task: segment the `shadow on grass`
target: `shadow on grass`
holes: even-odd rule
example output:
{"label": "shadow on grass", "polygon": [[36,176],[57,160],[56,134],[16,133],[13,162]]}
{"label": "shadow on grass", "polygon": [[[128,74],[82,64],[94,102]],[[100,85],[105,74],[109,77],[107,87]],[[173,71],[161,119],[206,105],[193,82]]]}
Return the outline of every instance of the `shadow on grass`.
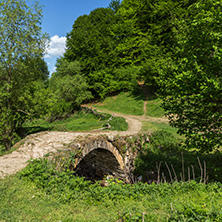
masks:
{"label": "shadow on grass", "polygon": [[33,127],[23,127],[24,134],[28,135],[40,132],[51,130],[53,128],[49,127],[35,126],[31,126]]}
{"label": "shadow on grass", "polygon": [[156,99],[159,97],[156,94],[157,89],[151,86],[142,85],[138,85],[132,92],[131,94],[133,98],[134,97],[135,100],[142,100],[147,101]]}
{"label": "shadow on grass", "polygon": [[[138,175],[143,175],[144,181],[150,182],[156,182],[158,179],[158,170],[162,183],[166,178],[166,181],[171,182],[170,173],[174,181],[177,180],[182,181],[184,177],[185,181],[190,179],[194,179],[199,182],[202,177],[202,182],[207,179],[207,182],[211,182],[215,181],[222,182],[222,177],[221,179],[222,172],[222,168],[221,164],[222,160],[222,153],[208,154],[193,154],[183,150],[179,151],[178,150],[168,149],[167,152],[160,153],[156,153],[156,154],[151,151],[145,151],[144,153],[140,154],[138,158],[136,163],[135,174]],[[203,175],[206,168],[206,176]],[[184,165],[184,171],[182,161],[183,159]],[[198,160],[199,157],[200,163]]]}
{"label": "shadow on grass", "polygon": [[171,182],[171,176],[174,181],[181,181],[185,180],[186,181],[194,179],[198,182],[202,181],[207,180],[207,182],[211,182],[215,181],[222,182],[222,164],[221,166],[222,158],[222,153],[218,151],[213,153],[208,154],[204,153],[200,153],[196,151],[191,151],[186,149],[183,144],[178,141],[174,138],[173,134],[162,131],[158,131],[151,136],[150,143],[146,144],[143,149],[138,156],[135,162],[135,175],[143,175],[143,181],[150,183],[158,181],[158,174],[162,182],[166,181]]}

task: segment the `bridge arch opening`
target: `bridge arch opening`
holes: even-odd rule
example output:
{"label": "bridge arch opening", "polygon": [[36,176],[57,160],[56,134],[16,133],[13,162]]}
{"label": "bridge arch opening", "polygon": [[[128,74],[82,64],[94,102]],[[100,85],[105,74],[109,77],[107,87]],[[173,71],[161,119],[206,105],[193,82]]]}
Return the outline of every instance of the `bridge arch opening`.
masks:
{"label": "bridge arch opening", "polygon": [[115,156],[112,152],[106,149],[100,148],[98,148],[91,151],[82,158],[76,167],[75,172],[76,172],[78,176],[82,176],[89,180],[95,181],[96,180],[101,180],[107,175],[111,175],[118,178],[124,179],[124,172],[119,162]]}

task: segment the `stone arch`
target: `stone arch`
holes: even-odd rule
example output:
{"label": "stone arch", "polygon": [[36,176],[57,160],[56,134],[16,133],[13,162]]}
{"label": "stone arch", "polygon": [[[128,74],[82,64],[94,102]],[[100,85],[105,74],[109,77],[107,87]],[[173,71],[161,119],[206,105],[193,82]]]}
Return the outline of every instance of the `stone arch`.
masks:
{"label": "stone arch", "polygon": [[116,147],[115,147],[108,141],[104,139],[95,139],[85,144],[81,144],[82,152],[80,153],[82,153],[81,157],[77,159],[76,166],[76,171],[80,176],[84,176],[88,179],[102,179],[105,175],[110,174],[124,179],[124,174],[125,169],[124,164],[124,160],[122,156]]}

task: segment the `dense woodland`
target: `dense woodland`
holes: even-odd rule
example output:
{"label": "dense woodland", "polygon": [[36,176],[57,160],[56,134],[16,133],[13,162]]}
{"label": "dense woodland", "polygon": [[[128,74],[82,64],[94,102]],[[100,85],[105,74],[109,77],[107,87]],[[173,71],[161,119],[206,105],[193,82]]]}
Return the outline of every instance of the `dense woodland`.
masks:
{"label": "dense woodland", "polygon": [[31,6],[27,6],[24,0],[1,0],[0,5],[1,16],[0,22],[0,148],[8,150],[20,139],[23,123],[30,119],[46,117],[51,121],[66,117],[80,108],[80,104],[94,100],[101,100],[113,93],[124,91],[137,92],[139,82],[147,86],[152,93],[157,95],[162,99],[164,108],[172,126],[178,127],[179,133],[185,135],[187,146],[208,152],[222,145],[222,72],[221,58],[222,50],[222,2],[215,0],[122,0],[112,0],[107,8],[97,8],[88,15],[83,15],[77,18],[73,25],[71,32],[67,34],[67,48],[64,56],[57,60],[56,71],[49,77],[48,69],[43,57],[48,36],[41,31],[42,8],[37,2]]}

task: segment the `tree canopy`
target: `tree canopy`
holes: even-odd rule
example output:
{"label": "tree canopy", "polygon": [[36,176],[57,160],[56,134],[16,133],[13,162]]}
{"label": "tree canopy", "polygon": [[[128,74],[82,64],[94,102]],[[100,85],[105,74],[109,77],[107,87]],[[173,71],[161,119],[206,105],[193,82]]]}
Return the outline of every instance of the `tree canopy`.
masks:
{"label": "tree canopy", "polygon": [[65,117],[74,111],[79,109],[81,104],[85,101],[92,98],[92,94],[88,89],[89,87],[85,77],[81,71],[80,63],[78,61],[68,62],[65,58],[60,58],[57,62],[57,70],[52,76],[49,81],[49,87],[56,101],[51,111],[51,119],[63,118]]}
{"label": "tree canopy", "polygon": [[161,90],[160,92],[164,101],[163,106],[167,112],[172,125],[178,128],[180,133],[186,135],[188,146],[197,148],[203,151],[210,151],[215,147],[222,145],[222,68],[221,64],[222,52],[222,35],[221,31],[222,27],[222,1],[207,0],[201,1],[189,7],[189,14],[182,19],[174,21],[174,33],[177,39],[178,46],[175,50],[175,55],[167,69],[165,69],[160,78]]}
{"label": "tree canopy", "polygon": [[[47,36],[41,32],[41,21],[42,15],[41,8],[37,1],[30,6],[28,6],[24,0],[2,0],[0,4],[0,84],[0,142],[4,144],[7,149],[11,147],[16,136],[16,131],[21,125],[27,117],[33,114],[34,108],[33,99],[30,100],[34,92],[34,83],[39,80],[44,80],[48,77],[48,73],[45,62],[41,59],[46,45]],[[37,68],[36,63],[40,63]]]}
{"label": "tree canopy", "polygon": [[42,57],[45,50],[47,36],[41,32],[41,24],[42,14],[41,7],[36,0],[31,6],[27,6],[25,0],[1,0],[0,5],[0,124],[0,143],[4,143],[5,147],[9,149],[16,137],[16,132],[25,120],[33,116],[39,116],[49,112],[52,118],[63,117],[79,108],[82,103],[93,98],[102,98],[114,92],[127,91],[132,91],[138,86],[138,82],[142,82],[149,87],[163,99],[163,106],[170,120],[170,124],[178,128],[178,132],[186,136],[188,146],[204,151],[210,151],[214,148],[222,145],[221,133],[222,129],[222,85],[221,54],[222,2],[215,0],[121,0],[112,0],[107,8],[97,8],[88,15],[82,15],[75,20],[71,32],[67,34],[67,47],[63,57],[57,60],[56,71],[48,80],[49,75],[46,64]]}
{"label": "tree canopy", "polygon": [[114,91],[131,90],[136,87],[138,81],[142,81],[154,91],[158,90],[164,101],[163,105],[170,119],[170,123],[179,129],[179,133],[186,135],[188,145],[199,149],[208,151],[221,144],[221,55],[221,24],[221,2],[214,0],[199,1],[179,0],[125,0],[121,1],[112,1],[107,9],[96,9],[89,14],[80,17],[75,21],[72,31],[68,34],[67,49],[64,57],[70,62],[77,60],[80,64],[94,96],[103,97]]}

